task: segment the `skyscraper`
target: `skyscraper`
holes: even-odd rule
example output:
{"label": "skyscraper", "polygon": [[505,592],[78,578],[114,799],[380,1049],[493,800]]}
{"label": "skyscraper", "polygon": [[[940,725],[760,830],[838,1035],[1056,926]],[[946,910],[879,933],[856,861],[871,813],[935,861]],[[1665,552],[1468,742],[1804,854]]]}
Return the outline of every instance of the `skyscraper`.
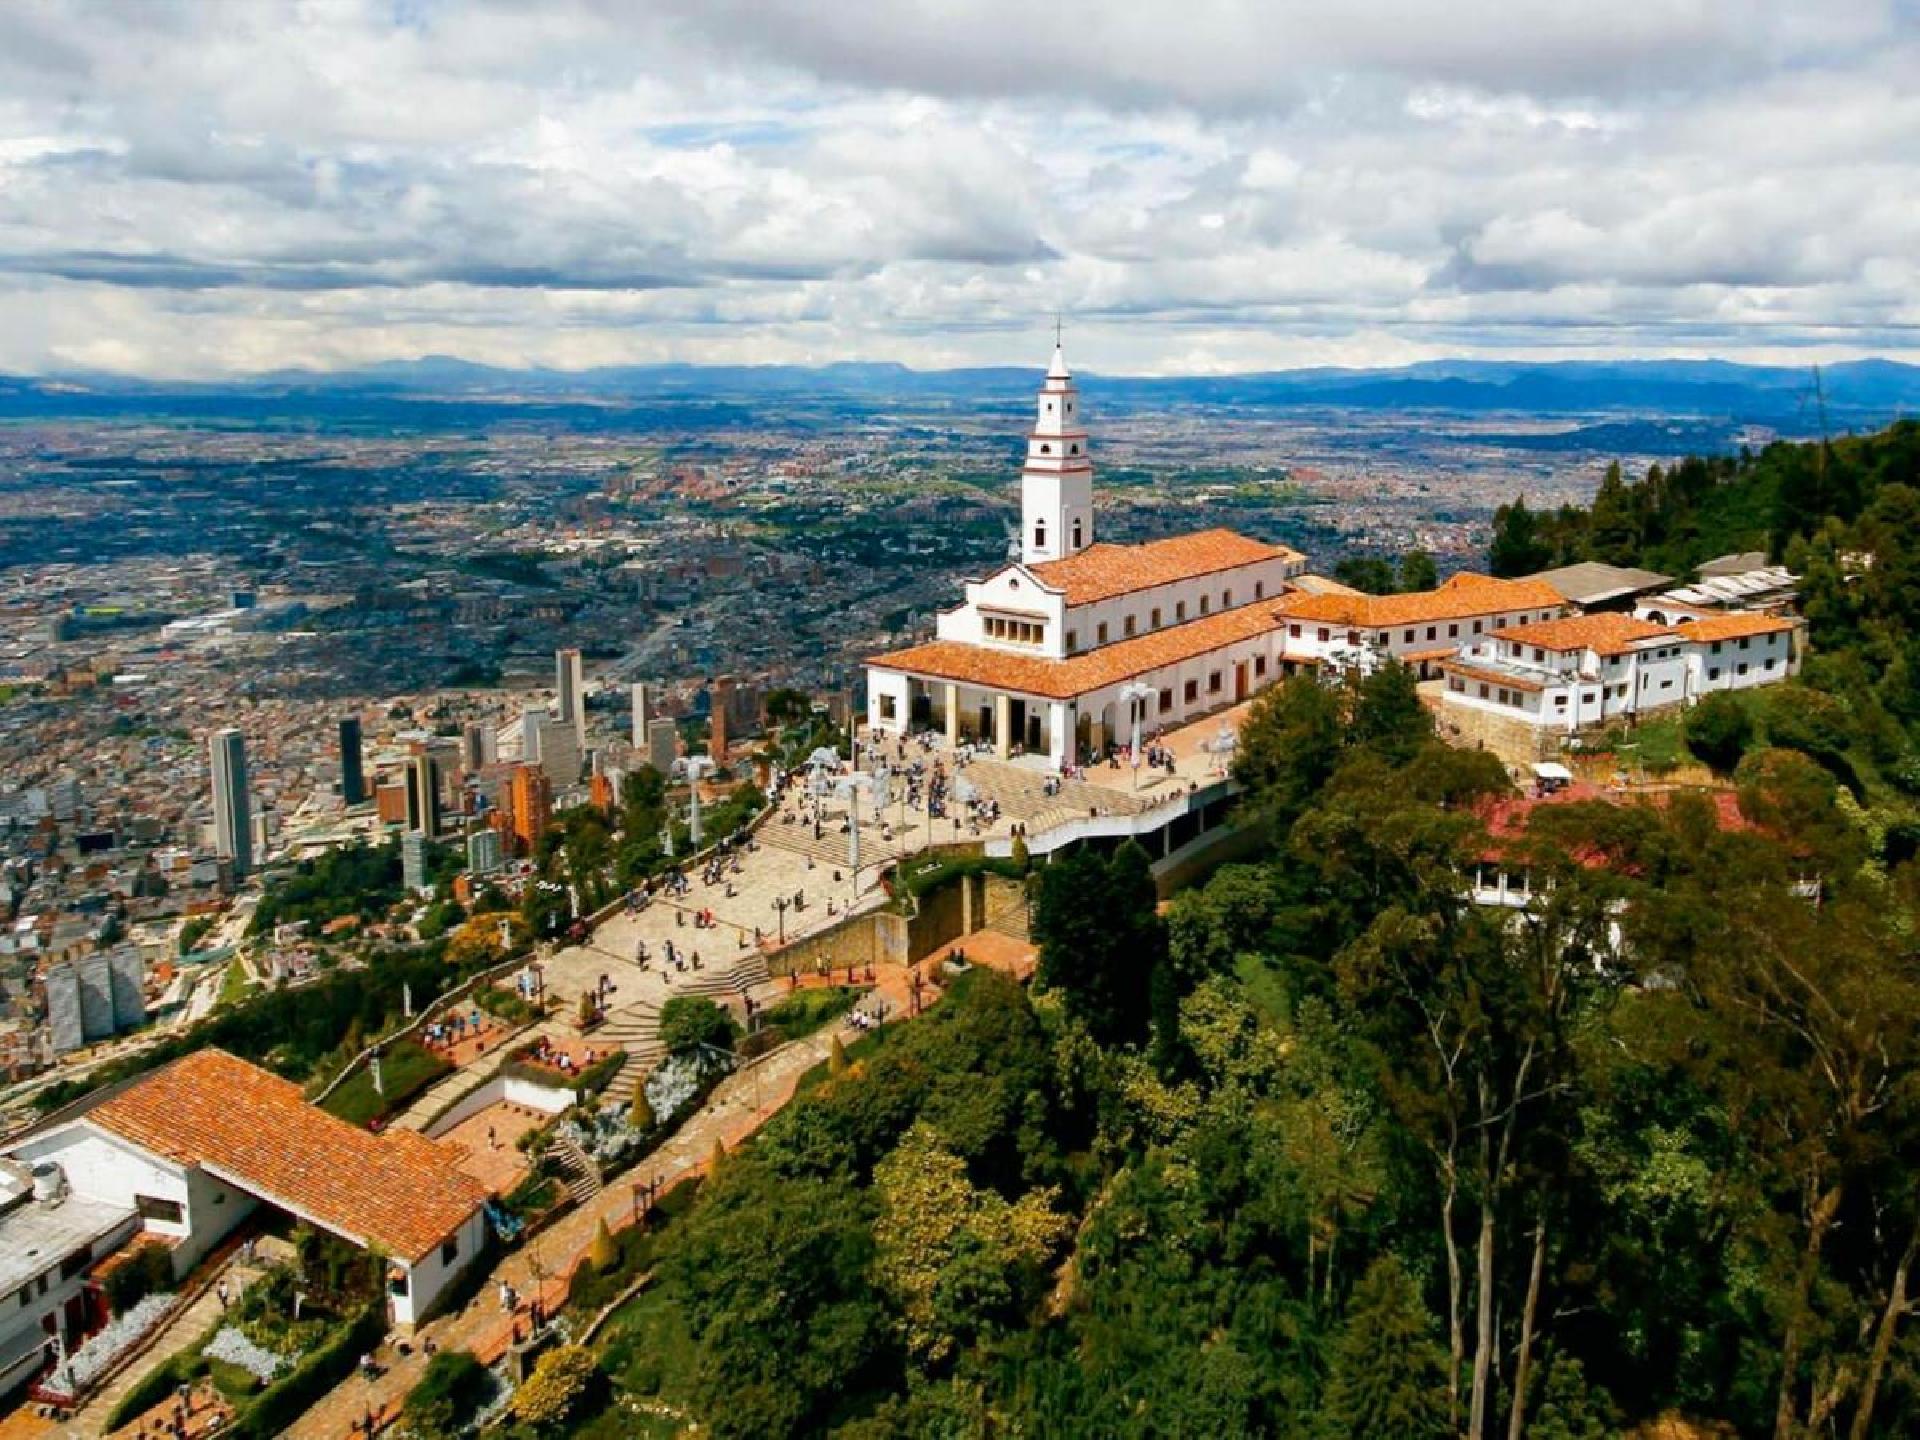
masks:
{"label": "skyscraper", "polygon": [[584,710],[584,690],[582,656],[578,648],[565,648],[556,652],[557,721],[573,729],[579,752],[586,750],[586,728]]}
{"label": "skyscraper", "polygon": [[525,850],[532,851],[551,822],[551,790],[546,776],[538,766],[521,764],[512,773],[509,794],[509,803],[515,836]]}
{"label": "skyscraper", "polygon": [[438,835],[442,821],[442,806],[440,788],[440,767],[436,756],[422,751],[410,757],[406,774],[407,794],[407,831],[433,838]]}
{"label": "skyscraper", "polygon": [[235,877],[246,875],[252,868],[252,824],[244,737],[239,729],[228,727],[218,731],[212,738],[210,752],[216,849],[219,856],[230,861]]}
{"label": "skyscraper", "polygon": [[632,731],[631,743],[634,749],[644,751],[648,743],[647,689],[645,684],[637,682],[632,685],[631,697],[632,711],[631,725]]}
{"label": "skyscraper", "polygon": [[343,803],[348,806],[361,805],[368,798],[363,763],[362,734],[361,721],[356,715],[339,720],[339,733],[341,792]]}

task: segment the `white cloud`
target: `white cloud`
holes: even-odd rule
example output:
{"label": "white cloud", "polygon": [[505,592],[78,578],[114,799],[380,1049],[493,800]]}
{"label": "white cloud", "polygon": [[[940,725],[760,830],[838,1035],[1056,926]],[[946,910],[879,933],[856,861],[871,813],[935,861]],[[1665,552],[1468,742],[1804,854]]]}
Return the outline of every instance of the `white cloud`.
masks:
{"label": "white cloud", "polygon": [[1083,363],[1113,371],[1399,361],[1446,353],[1907,351],[1915,345],[1920,42],[1908,10],[1877,0],[1629,0],[1598,9],[1550,0],[1353,0],[1015,3],[1011,0],[684,0],[461,4],[312,0],[202,7],[23,0],[0,9],[0,370],[93,368],[202,375],[450,352],[499,363],[889,358],[924,364],[1028,360],[1055,308],[1069,312]]}

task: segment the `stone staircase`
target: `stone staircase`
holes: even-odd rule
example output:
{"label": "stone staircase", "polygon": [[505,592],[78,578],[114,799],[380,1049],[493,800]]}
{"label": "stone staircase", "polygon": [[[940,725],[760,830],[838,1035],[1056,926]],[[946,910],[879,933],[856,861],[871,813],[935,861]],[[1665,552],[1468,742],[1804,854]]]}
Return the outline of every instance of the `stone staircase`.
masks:
{"label": "stone staircase", "polygon": [[[756,836],[762,844],[812,858],[817,866],[825,870],[848,869],[848,842],[836,819],[823,825],[820,839],[814,839],[811,826],[798,822],[783,824],[777,819],[762,826]],[[860,859],[863,871],[877,863],[898,859],[919,849],[924,842],[925,822],[923,815],[910,821],[905,830],[895,830],[892,842],[885,840],[878,824],[864,818],[861,827]]]}
{"label": "stone staircase", "polygon": [[1046,773],[1018,764],[976,759],[959,773],[979,795],[997,802],[1005,818],[1023,823],[1035,835],[1071,820],[1085,818],[1096,809],[1102,815],[1135,814],[1150,808],[1157,799],[1153,791],[1136,793],[1075,779],[1061,780],[1057,793],[1048,795]]}
{"label": "stone staircase", "polygon": [[994,887],[988,889],[982,928],[1002,934],[1022,942],[1030,942],[1030,906],[1025,893],[1007,894]]}
{"label": "stone staircase", "polygon": [[[629,1058],[603,1093],[609,1103],[629,1103],[644,1079],[665,1055],[658,1036],[661,1000],[660,1004],[645,999],[614,1011],[594,1034],[595,1042],[624,1050]],[[675,974],[668,999],[684,995],[703,996],[723,1005],[743,997],[771,978],[765,956],[757,950],[738,955],[726,964],[705,966],[700,971]]]}
{"label": "stone staircase", "polygon": [[603,1187],[597,1164],[571,1140],[561,1136],[556,1136],[548,1152],[553,1159],[560,1182],[576,1205],[586,1203],[598,1195]]}

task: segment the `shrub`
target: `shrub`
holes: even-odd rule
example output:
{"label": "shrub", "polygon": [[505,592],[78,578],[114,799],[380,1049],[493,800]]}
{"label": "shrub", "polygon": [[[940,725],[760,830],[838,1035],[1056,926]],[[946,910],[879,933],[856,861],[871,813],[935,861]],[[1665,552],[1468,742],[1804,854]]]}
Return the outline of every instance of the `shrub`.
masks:
{"label": "shrub", "polygon": [[515,1393],[511,1406],[512,1413],[518,1421],[537,1430],[556,1429],[580,1409],[589,1398],[599,1376],[592,1353],[582,1346],[564,1345],[550,1351],[537,1360],[533,1376]]}
{"label": "shrub", "polygon": [[619,1264],[620,1256],[604,1217],[599,1223],[590,1247],[588,1259],[594,1270],[603,1275],[611,1271]]}
{"label": "shrub", "polygon": [[490,1387],[487,1372],[468,1350],[447,1350],[434,1355],[420,1381],[405,1401],[404,1412],[408,1430],[419,1440],[448,1440],[460,1434],[467,1421],[484,1405]]}
{"label": "shrub", "polygon": [[660,1015],[659,1038],[669,1052],[676,1053],[697,1049],[703,1045],[723,1050],[730,1048],[733,1031],[732,1023],[726,1012],[711,1000],[698,996],[676,996],[665,1003]]}
{"label": "shrub", "polygon": [[105,1277],[104,1288],[115,1314],[130,1310],[149,1294],[170,1289],[173,1284],[171,1249],[155,1241],[148,1240],[142,1242],[125,1260]]}
{"label": "shrub", "polygon": [[285,1432],[290,1423],[351,1373],[362,1355],[375,1349],[386,1329],[385,1305],[383,1299],[370,1304],[351,1324],[341,1328],[331,1340],[303,1359],[290,1374],[275,1383],[238,1414],[227,1433],[248,1440],[268,1440]]}

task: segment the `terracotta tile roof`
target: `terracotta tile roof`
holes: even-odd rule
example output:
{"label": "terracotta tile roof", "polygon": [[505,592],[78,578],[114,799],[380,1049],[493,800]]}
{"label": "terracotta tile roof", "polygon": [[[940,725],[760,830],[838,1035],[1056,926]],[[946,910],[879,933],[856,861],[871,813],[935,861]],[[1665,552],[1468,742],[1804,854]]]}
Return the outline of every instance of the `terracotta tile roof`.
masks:
{"label": "terracotta tile roof", "polygon": [[1789,631],[1796,628],[1796,621],[1783,617],[1745,613],[1728,613],[1682,622],[1677,626],[1678,633],[1687,640],[1697,642],[1710,642]]}
{"label": "terracotta tile roof", "polygon": [[1598,613],[1508,628],[1497,637],[1505,641],[1559,652],[1591,650],[1601,656],[1625,654],[1636,648],[1638,642],[1676,634],[1673,628],[1618,613]]}
{"label": "terracotta tile roof", "polygon": [[1279,610],[1288,620],[1307,621],[1365,629],[1381,629],[1537,609],[1557,609],[1566,605],[1566,599],[1550,585],[1538,580],[1505,580],[1462,571],[1433,591],[1380,596],[1361,594],[1289,594],[1280,601]]}
{"label": "terracotta tile roof", "polygon": [[[1535,813],[1540,809],[1571,804],[1605,804],[1621,807],[1638,805],[1665,811],[1678,794],[1704,795],[1711,806],[1716,827],[1723,832],[1751,832],[1757,828],[1741,811],[1736,793],[1729,790],[1667,790],[1654,792],[1605,789],[1585,781],[1579,781],[1551,793],[1510,795],[1487,801],[1478,807],[1478,813],[1485,824],[1489,845],[1480,858],[1491,863],[1526,858],[1525,840]],[[1583,865],[1594,869],[1609,864],[1604,852],[1589,847],[1575,853],[1574,858]]]}
{"label": "terracotta tile roof", "polygon": [[1446,673],[1507,688],[1541,693],[1545,687],[1542,681],[1514,675],[1501,669],[1478,666],[1464,660],[1450,660],[1442,663],[1441,669]]}
{"label": "terracotta tile roof", "polygon": [[357,1242],[376,1246],[404,1261],[416,1262],[453,1233],[485,1199],[485,1188],[458,1169],[459,1153],[408,1131],[374,1136],[306,1102],[297,1086],[217,1048],[189,1053],[86,1112],[85,1121],[178,1164],[202,1166],[246,1190]]}
{"label": "terracotta tile roof", "polygon": [[1063,591],[1068,605],[1081,605],[1263,561],[1302,558],[1295,550],[1262,542],[1222,527],[1137,545],[1095,543],[1072,557],[1029,565],[1031,573],[1049,587]]}
{"label": "terracotta tile roof", "polygon": [[937,641],[868,659],[868,666],[1052,699],[1069,699],[1214,650],[1235,642],[1267,634],[1280,626],[1270,604],[1244,605],[1190,622],[1109,645],[1063,660],[1023,655],[955,641]]}

